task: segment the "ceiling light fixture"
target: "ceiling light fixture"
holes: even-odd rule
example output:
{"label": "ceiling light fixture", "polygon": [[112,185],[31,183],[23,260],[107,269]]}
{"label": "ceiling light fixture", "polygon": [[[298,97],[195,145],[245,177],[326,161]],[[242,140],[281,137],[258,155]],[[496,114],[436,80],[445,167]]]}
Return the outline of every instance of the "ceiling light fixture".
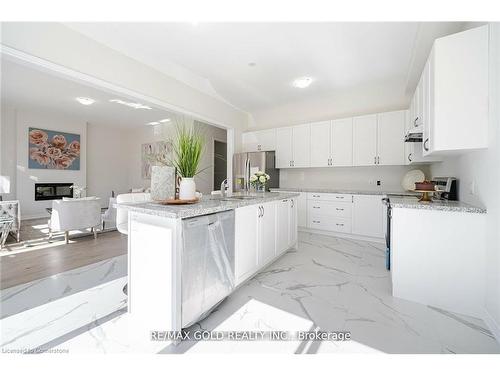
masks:
{"label": "ceiling light fixture", "polygon": [[146,124],[148,125],[160,125],[160,122],[150,122],[148,123]]}
{"label": "ceiling light fixture", "polygon": [[314,80],[310,77],[302,77],[295,79],[292,83],[293,86],[297,88],[305,88],[309,86],[312,82]]}
{"label": "ceiling light fixture", "polygon": [[256,65],[256,63],[254,62],[249,62],[248,65],[250,67],[255,67]]}
{"label": "ceiling light fixture", "polygon": [[78,97],[74,99],[80,103],[80,104],[85,105],[87,106],[92,104],[95,103],[95,100],[91,98],[85,97]]}
{"label": "ceiling light fixture", "polygon": [[171,121],[171,119],[170,118],[166,118],[166,119],[159,120],[160,123],[166,123]]}
{"label": "ceiling light fixture", "polygon": [[111,99],[110,102],[111,102],[123,105],[136,109],[146,109],[151,110],[152,108],[146,105],[140,104],[142,103],[129,102],[119,99]]}

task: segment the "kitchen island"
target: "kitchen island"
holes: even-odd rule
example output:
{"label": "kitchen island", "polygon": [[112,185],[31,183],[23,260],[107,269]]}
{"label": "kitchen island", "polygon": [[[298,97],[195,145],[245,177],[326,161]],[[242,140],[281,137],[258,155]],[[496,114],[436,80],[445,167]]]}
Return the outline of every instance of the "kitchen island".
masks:
{"label": "kitchen island", "polygon": [[455,201],[442,201],[422,202],[410,197],[390,197],[391,222],[390,239],[390,256],[393,296],[467,315],[482,317],[483,312],[481,308],[484,297],[485,274],[486,209]]}
{"label": "kitchen island", "polygon": [[163,205],[153,202],[133,204],[118,204],[116,208],[128,210],[128,309],[136,339],[147,342],[159,332],[177,332],[201,319],[216,305],[240,285],[297,244],[297,224],[296,193],[257,193],[252,196],[215,196],[204,198],[197,204],[179,206]]}

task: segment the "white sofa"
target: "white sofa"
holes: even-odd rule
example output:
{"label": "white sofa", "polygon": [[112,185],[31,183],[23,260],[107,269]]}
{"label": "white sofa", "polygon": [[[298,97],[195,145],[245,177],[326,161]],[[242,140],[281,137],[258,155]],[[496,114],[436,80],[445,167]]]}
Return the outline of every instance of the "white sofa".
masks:
{"label": "white sofa", "polygon": [[91,229],[96,239],[97,235],[97,228],[100,228],[102,224],[100,199],[95,197],[85,198],[54,200],[52,203],[52,210],[51,217],[48,223],[49,231],[49,241],[52,237],[53,232],[64,232],[66,244],[69,242],[69,230]]}
{"label": "white sofa", "polygon": [[15,200],[10,201],[0,201],[0,215],[7,215],[15,218],[10,231],[15,237],[17,242],[21,241],[20,240],[21,219],[20,212],[20,206],[19,201]]}
{"label": "white sofa", "polygon": [[[124,203],[141,203],[151,201],[151,193],[128,193],[126,194],[121,194],[116,197],[117,204]],[[117,208],[116,213],[116,227],[119,232],[124,234],[128,234],[128,210],[120,208]]]}

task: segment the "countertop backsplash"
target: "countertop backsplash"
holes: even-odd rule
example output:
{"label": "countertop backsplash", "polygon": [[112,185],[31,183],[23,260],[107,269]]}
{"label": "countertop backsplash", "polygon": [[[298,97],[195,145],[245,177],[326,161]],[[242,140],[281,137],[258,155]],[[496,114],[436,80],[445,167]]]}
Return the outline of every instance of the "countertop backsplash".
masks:
{"label": "countertop backsplash", "polygon": [[[310,187],[319,188],[352,189],[367,191],[403,191],[401,184],[403,177],[409,170],[418,169],[422,170],[427,178],[431,177],[428,165],[414,165],[410,166],[384,166],[350,167],[314,168],[280,169],[280,188],[306,188]],[[377,180],[381,180],[381,185],[377,187]]]}

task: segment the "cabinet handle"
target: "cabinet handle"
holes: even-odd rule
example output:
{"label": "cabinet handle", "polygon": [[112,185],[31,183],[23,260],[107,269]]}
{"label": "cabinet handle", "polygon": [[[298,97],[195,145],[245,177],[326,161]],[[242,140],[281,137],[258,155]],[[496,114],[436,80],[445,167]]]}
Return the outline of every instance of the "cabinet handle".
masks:
{"label": "cabinet handle", "polygon": [[380,164],[380,158],[381,157],[377,156],[377,164]]}
{"label": "cabinet handle", "polygon": [[342,196],[337,196],[334,198],[339,199],[343,199],[346,197]]}
{"label": "cabinet handle", "polygon": [[412,157],[412,153],[409,153],[408,155],[408,159],[411,163],[412,160],[411,155]]}
{"label": "cabinet handle", "polygon": [[262,216],[266,215],[265,214],[265,208],[266,207],[262,206]]}
{"label": "cabinet handle", "polygon": [[322,207],[317,206],[313,206],[314,209],[319,209]]}
{"label": "cabinet handle", "polygon": [[427,145],[429,140],[429,138],[428,138],[424,141],[423,146],[423,147],[425,151],[429,151],[429,149]]}
{"label": "cabinet handle", "polygon": [[320,223],[320,221],[313,220],[313,223]]}
{"label": "cabinet handle", "polygon": [[374,160],[374,164],[377,164],[377,158],[375,155]]}
{"label": "cabinet handle", "polygon": [[338,211],[344,211],[344,209],[338,208],[335,209]]}
{"label": "cabinet handle", "polygon": [[319,195],[314,195],[313,193],[313,197],[318,198],[321,196]]}
{"label": "cabinet handle", "polygon": [[418,119],[419,121],[419,116],[417,116],[414,120],[414,127],[415,127],[419,126],[417,124]]}
{"label": "cabinet handle", "polygon": [[336,223],[336,226],[344,226],[344,224],[342,224]]}

